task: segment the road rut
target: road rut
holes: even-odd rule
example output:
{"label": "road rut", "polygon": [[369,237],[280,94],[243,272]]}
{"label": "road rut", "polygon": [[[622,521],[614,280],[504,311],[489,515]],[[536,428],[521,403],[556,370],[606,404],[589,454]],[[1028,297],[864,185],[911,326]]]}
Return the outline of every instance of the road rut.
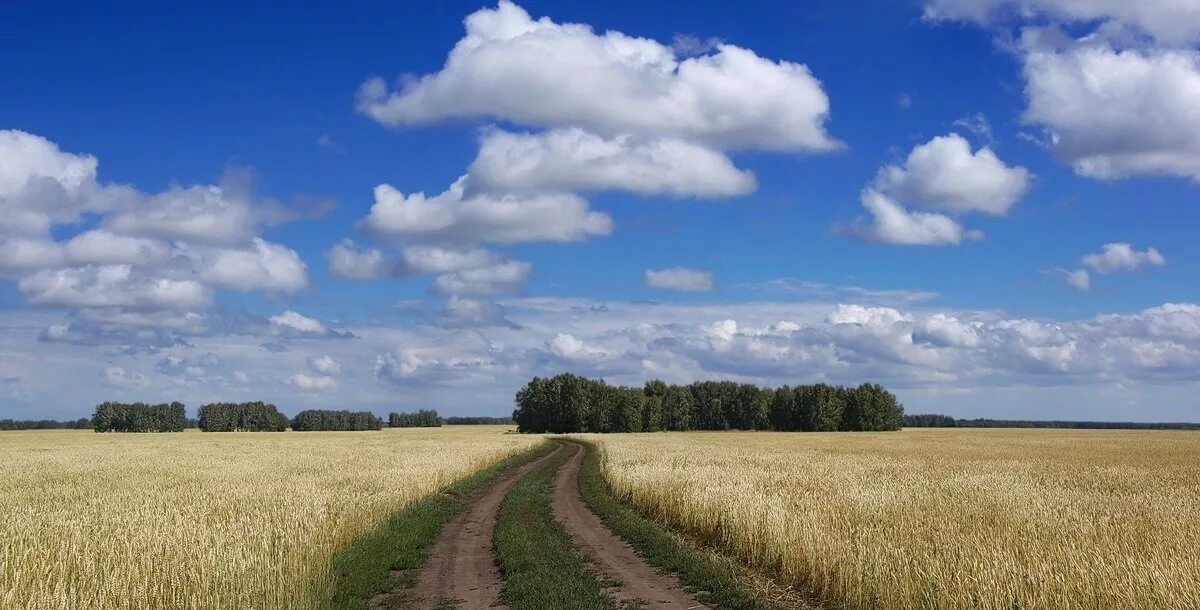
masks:
{"label": "road rut", "polygon": [[564,526],[574,543],[592,562],[591,566],[602,579],[613,584],[605,591],[620,603],[654,609],[662,608],[695,609],[707,608],[686,592],[676,575],[668,573],[661,573],[643,560],[629,544],[612,533],[586,505],[579,490],[579,476],[583,459],[589,448],[581,443],[580,449],[560,471],[556,479],[552,505],[555,516]]}
{"label": "road rut", "polygon": [[422,610],[434,608],[443,600],[455,600],[465,609],[483,609],[498,606],[502,579],[493,554],[493,535],[499,506],[511,488],[530,471],[563,449],[561,445],[555,451],[532,462],[509,470],[464,498],[465,508],[442,527],[429,553],[426,564],[420,571],[415,587],[380,594],[371,599],[368,606],[374,610],[390,608],[417,608]]}

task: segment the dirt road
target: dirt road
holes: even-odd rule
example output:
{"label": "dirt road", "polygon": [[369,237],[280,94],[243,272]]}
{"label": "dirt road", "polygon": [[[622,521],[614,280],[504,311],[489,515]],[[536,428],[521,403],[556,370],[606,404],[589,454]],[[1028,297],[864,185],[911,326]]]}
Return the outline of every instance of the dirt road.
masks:
{"label": "dirt road", "polygon": [[685,592],[678,578],[672,574],[662,574],[645,562],[630,545],[610,532],[584,502],[579,490],[579,475],[583,458],[589,448],[585,444],[558,473],[555,485],[553,504],[555,517],[563,524],[577,547],[592,560],[592,566],[603,581],[614,583],[605,592],[615,598],[619,604],[641,602],[645,608],[665,608],[694,609],[707,608]]}
{"label": "dirt road", "polygon": [[420,572],[415,587],[381,594],[373,597],[368,606],[373,609],[380,609],[397,607],[427,609],[435,608],[442,600],[457,600],[463,609],[485,609],[497,604],[502,587],[502,580],[493,555],[493,534],[499,507],[508,492],[523,476],[556,453],[566,449],[560,446],[555,452],[524,465],[507,471],[489,483],[464,497],[466,508],[443,526],[430,550],[427,562]]}

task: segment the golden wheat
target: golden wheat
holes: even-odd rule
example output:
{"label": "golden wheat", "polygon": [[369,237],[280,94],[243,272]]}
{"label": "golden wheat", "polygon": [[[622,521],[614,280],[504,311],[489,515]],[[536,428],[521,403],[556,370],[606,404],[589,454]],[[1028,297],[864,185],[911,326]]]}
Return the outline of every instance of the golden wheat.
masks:
{"label": "golden wheat", "polygon": [[1180,609],[1200,607],[1200,433],[1147,431],[965,430],[915,430],[898,433],[686,433],[592,436],[605,450],[604,474],[619,495],[653,515],[735,555],[791,585],[850,608],[909,609],[921,608]]}
{"label": "golden wheat", "polygon": [[0,432],[0,608],[313,608],[328,598],[331,584],[329,566],[334,552],[379,524],[385,516],[469,473],[536,445],[541,438],[501,433],[504,428],[483,426],[340,433],[259,433],[99,434],[78,431]]}

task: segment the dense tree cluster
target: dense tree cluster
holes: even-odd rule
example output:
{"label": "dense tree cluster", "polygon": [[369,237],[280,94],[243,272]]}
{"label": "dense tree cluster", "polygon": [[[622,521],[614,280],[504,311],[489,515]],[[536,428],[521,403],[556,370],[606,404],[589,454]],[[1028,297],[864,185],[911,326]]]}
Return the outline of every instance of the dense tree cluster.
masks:
{"label": "dense tree cluster", "polygon": [[346,410],[305,410],[298,413],[291,421],[291,428],[295,431],[348,431],[381,430],[383,426],[383,420],[369,411],[353,412]]}
{"label": "dense tree cluster", "polygon": [[1040,420],[1009,420],[976,418],[978,419],[956,419],[950,416],[935,414],[904,415],[904,427],[947,427],[970,428],[1051,428],[1074,429],[1174,429],[1189,430],[1200,429],[1200,423],[1164,422],[1114,422],[1092,421]]}
{"label": "dense tree cluster", "polygon": [[200,429],[207,432],[253,431],[285,431],[289,425],[289,419],[279,412],[276,405],[259,402],[241,403],[217,403],[207,404],[200,407],[198,424]]}
{"label": "dense tree cluster", "polygon": [[66,429],[90,429],[93,427],[90,418],[81,418],[77,420],[69,420],[63,421],[46,419],[40,420],[26,420],[0,419],[0,431],[25,430]]}
{"label": "dense tree cluster", "polygon": [[903,408],[894,395],[877,384],[865,384],[852,388],[820,384],[770,389],[728,381],[703,381],[684,386],[670,385],[658,380],[647,382],[643,388],[620,387],[570,374],[561,374],[550,378],[535,378],[517,392],[513,417],[521,432],[632,432],[670,430],[696,430],[867,431],[898,430],[902,424]]}
{"label": "dense tree cluster", "polygon": [[512,425],[516,422],[510,417],[469,416],[451,416],[442,418],[442,422],[446,425]]}
{"label": "dense tree cluster", "polygon": [[99,432],[180,432],[187,427],[188,422],[185,412],[185,406],[179,402],[152,405],[143,403],[127,403],[105,402],[97,406],[92,420],[94,431]]}
{"label": "dense tree cluster", "polygon": [[388,425],[390,427],[402,428],[407,427],[438,427],[442,425],[441,421],[436,410],[420,410],[414,413],[399,413],[393,412],[389,414]]}

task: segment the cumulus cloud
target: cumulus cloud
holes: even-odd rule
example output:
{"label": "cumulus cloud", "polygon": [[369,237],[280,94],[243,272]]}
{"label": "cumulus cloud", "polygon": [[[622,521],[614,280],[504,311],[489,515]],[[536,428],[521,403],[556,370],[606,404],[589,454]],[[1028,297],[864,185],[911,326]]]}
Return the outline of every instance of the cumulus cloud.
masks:
{"label": "cumulus cloud", "polygon": [[182,309],[207,307],[212,299],[211,290],[198,282],[190,280],[179,280],[149,276],[139,272],[132,265],[88,265],[80,267],[40,270],[20,278],[17,284],[18,289],[31,304],[73,307],[120,307]]}
{"label": "cumulus cloud", "polygon": [[98,160],[93,156],[63,152],[55,143],[36,135],[14,130],[0,130],[0,276],[15,280],[19,292],[32,304],[70,308],[77,314],[86,308],[92,321],[76,324],[60,337],[47,333],[47,339],[90,340],[83,336],[134,339],[143,335],[154,349],[165,336],[195,330],[202,311],[212,307],[217,290],[292,292],[308,286],[306,267],[294,251],[256,236],[263,227],[291,219],[296,215],[271,201],[253,198],[246,175],[230,171],[219,185],[174,187],[159,193],[143,193],[129,186],[102,184],[97,177]]}
{"label": "cumulus cloud", "polygon": [[1081,175],[1101,179],[1117,179],[1147,175],[1166,175],[1200,179],[1200,70],[1200,57],[1194,45],[1200,38],[1200,4],[1170,0],[1127,2],[1116,0],[926,0],[927,18],[967,20],[989,25],[1017,24],[1022,29],[1017,43],[1011,48],[1021,56],[1028,103],[1022,120],[1042,128],[1045,141],[1055,155]]}
{"label": "cumulus cloud", "polygon": [[[965,229],[961,223],[950,215],[977,213],[1003,215],[1028,191],[1032,176],[1025,168],[1008,166],[986,147],[973,152],[965,137],[953,134],[937,137],[914,148],[902,165],[887,165],[880,169],[872,183],[861,192],[860,201],[871,216],[871,220],[860,218],[850,227],[849,233],[868,240],[895,245],[957,245],[966,240],[982,239],[982,231]],[[906,206],[932,208],[939,212],[910,211]]]}
{"label": "cumulus cloud", "polygon": [[524,193],[624,190],[644,195],[668,194],[678,196],[715,197],[741,195],[751,192],[757,187],[753,173],[735,167],[730,159],[721,152],[682,139],[666,138],[646,140],[624,135],[606,138],[574,127],[531,134],[521,134],[492,130],[485,135],[478,154],[469,171],[466,182],[467,191]]}
{"label": "cumulus cloud", "polygon": [[866,188],[861,195],[861,202],[873,218],[869,221],[860,218],[850,229],[851,233],[861,238],[886,244],[906,246],[932,246],[957,245],[966,240],[982,239],[982,232],[966,229],[954,219],[944,214],[908,210],[884,194],[872,188]]}
{"label": "cumulus cloud", "polygon": [[590,209],[587,201],[573,194],[541,194],[528,197],[482,195],[465,198],[461,178],[443,193],[431,198],[420,192],[407,195],[386,184],[375,187],[375,203],[359,228],[370,234],[388,238],[471,244],[485,241],[505,244],[542,241],[559,242],[573,242],[608,234],[612,231],[613,222],[607,215]]}
{"label": "cumulus cloud", "polygon": [[303,392],[323,392],[337,389],[338,385],[338,381],[333,377],[325,375],[312,375],[304,373],[296,373],[288,378],[288,383]]}
{"label": "cumulus cloud", "polygon": [[267,242],[259,238],[254,238],[248,248],[201,250],[197,251],[201,280],[212,286],[244,291],[257,290],[292,292],[305,288],[308,284],[306,266],[296,252],[284,246]]}
{"label": "cumulus cloud", "polygon": [[704,292],[711,291],[715,283],[712,272],[682,267],[659,269],[647,269],[644,274],[644,282],[647,287],[659,289],[695,292]]}
{"label": "cumulus cloud", "polygon": [[532,267],[529,263],[522,261],[507,260],[493,264],[457,270],[437,276],[432,287],[438,292],[447,295],[471,295],[490,294],[515,290],[524,283]]}
{"label": "cumulus cloud", "polygon": [[1172,175],[1200,179],[1200,55],[1193,49],[1116,50],[1105,41],[1062,42],[1052,35],[1026,32],[1024,69],[1029,105],[1023,119],[1044,126],[1050,133],[1054,154],[1074,167],[1079,174],[1096,178],[1112,179],[1151,174]]}
{"label": "cumulus cloud", "polygon": [[1028,191],[1031,178],[1030,173],[1023,167],[1010,167],[1000,160],[990,148],[984,147],[973,153],[965,138],[953,133],[946,136],[940,136],[914,148],[902,165],[888,165],[881,169],[873,185],[876,190],[904,204],[934,208],[955,213],[977,212],[1001,216]]}
{"label": "cumulus cloud", "polygon": [[1078,269],[1071,271],[1063,271],[1064,275],[1064,281],[1070,286],[1081,291],[1089,291],[1091,287],[1091,280],[1089,272],[1083,269]]}
{"label": "cumulus cloud", "polygon": [[1140,252],[1136,250],[1128,243],[1105,243],[1102,252],[1085,255],[1082,259],[1083,264],[1098,273],[1108,273],[1120,270],[1133,271],[1145,266],[1160,266],[1166,264],[1166,260],[1157,249],[1152,247]]}
{"label": "cumulus cloud", "polygon": [[394,265],[381,250],[375,248],[361,249],[351,240],[346,239],[333,246],[326,254],[329,264],[330,273],[336,277],[357,280],[368,280],[388,277],[394,274]]}
{"label": "cumulus cloud", "polygon": [[1080,262],[1089,269],[1066,270],[1061,271],[1067,284],[1081,291],[1088,291],[1091,287],[1091,276],[1088,270],[1102,275],[1118,271],[1135,271],[1143,267],[1166,265],[1166,260],[1158,250],[1152,247],[1140,252],[1125,242],[1103,244],[1102,252],[1089,254],[1082,257]]}
{"label": "cumulus cloud", "polygon": [[830,103],[820,84],[803,64],[763,59],[750,50],[727,44],[718,44],[715,52],[681,59],[669,45],[612,31],[599,35],[585,24],[559,24],[545,17],[535,20],[521,7],[504,0],[494,9],[482,9],[465,18],[466,35],[452,49],[442,71],[409,80],[399,90],[390,90],[384,79],[372,78],[359,88],[358,109],[386,125],[416,124],[461,117],[491,117],[533,126],[576,127],[607,136],[627,134],[692,139],[725,148],[825,151],[840,147],[823,129]]}
{"label": "cumulus cloud", "polygon": [[307,335],[320,335],[328,332],[328,328],[318,320],[310,318],[292,310],[288,310],[281,314],[269,318],[269,322],[278,329],[288,330]]}
{"label": "cumulus cloud", "polygon": [[925,0],[925,16],[929,20],[958,20],[971,21],[987,25],[1000,24],[1010,21],[1041,17],[1063,22],[1089,24],[1099,21],[1121,28],[1129,26],[1168,44],[1200,41],[1200,5],[1184,0],[1140,0],[1136,1],[1116,0]]}
{"label": "cumulus cloud", "polygon": [[322,356],[310,358],[308,362],[309,366],[313,373],[324,375],[337,375],[341,373],[342,368],[340,363],[327,354]]}

